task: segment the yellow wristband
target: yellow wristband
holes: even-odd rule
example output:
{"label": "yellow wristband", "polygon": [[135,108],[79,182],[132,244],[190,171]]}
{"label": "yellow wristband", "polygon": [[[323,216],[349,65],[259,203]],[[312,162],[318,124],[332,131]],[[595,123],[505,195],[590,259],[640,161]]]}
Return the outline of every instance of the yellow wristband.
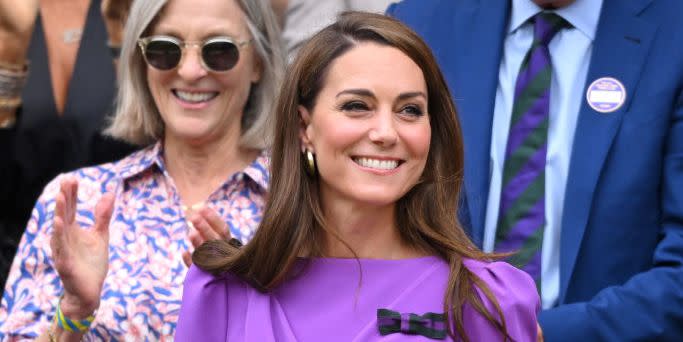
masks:
{"label": "yellow wristband", "polygon": [[59,327],[66,331],[73,332],[86,332],[89,328],[95,318],[94,313],[82,320],[73,320],[65,316],[61,310],[61,301],[64,295],[62,295],[59,300],[57,308],[57,313],[54,318],[56,322]]}

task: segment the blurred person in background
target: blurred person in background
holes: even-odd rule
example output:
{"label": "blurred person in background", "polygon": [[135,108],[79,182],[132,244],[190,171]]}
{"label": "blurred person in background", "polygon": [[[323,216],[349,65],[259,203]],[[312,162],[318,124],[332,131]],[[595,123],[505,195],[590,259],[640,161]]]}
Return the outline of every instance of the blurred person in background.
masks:
{"label": "blurred person in background", "polygon": [[116,160],[133,151],[133,146],[100,134],[106,114],[111,113],[115,90],[115,65],[120,47],[123,25],[131,0],[116,1],[82,0],[29,0],[23,1],[0,0],[0,147],[3,151],[0,157],[0,258],[0,288],[4,288],[4,281],[21,235],[29,218],[33,205],[44,186],[59,173],[85,166]]}
{"label": "blurred person in background", "polygon": [[234,238],[233,244],[243,243],[250,239],[260,219],[269,176],[264,149],[269,145],[271,106],[283,72],[284,64],[277,21],[267,0],[145,0],[133,2],[124,35],[119,73],[120,85],[116,112],[106,133],[145,148],[118,161],[60,175],[47,186],[36,204],[14,260],[0,308],[0,339],[115,340],[170,339],[174,332],[189,255],[193,248],[206,240]]}
{"label": "blurred person in background", "polygon": [[389,9],[389,13],[413,27],[432,47],[448,81],[460,112],[465,139],[465,194],[460,216],[472,239],[487,252],[519,251],[510,261],[528,272],[537,282],[544,310],[538,315],[543,337],[550,341],[683,341],[683,24],[683,2],[679,0],[508,0],[494,1],[472,0],[405,0]]}
{"label": "blurred person in background", "polygon": [[275,113],[276,127],[272,158],[272,180],[266,211],[253,240],[241,248],[224,240],[209,241],[196,250],[185,284],[176,341],[392,341],[440,339],[472,341],[535,341],[537,331],[536,314],[541,305],[532,278],[505,262],[495,262],[498,256],[481,252],[471,243],[459,223],[455,211],[462,179],[463,163],[462,134],[448,89],[428,46],[413,32],[392,17],[362,12],[347,12],[304,44],[288,72]]}
{"label": "blurred person in background", "polygon": [[335,21],[338,15],[345,11],[365,11],[377,13],[383,13],[386,9],[388,5],[397,0],[272,0],[279,2],[281,7],[285,7],[283,29],[283,38],[286,47],[289,60],[293,59],[300,46],[310,37],[321,29]]}

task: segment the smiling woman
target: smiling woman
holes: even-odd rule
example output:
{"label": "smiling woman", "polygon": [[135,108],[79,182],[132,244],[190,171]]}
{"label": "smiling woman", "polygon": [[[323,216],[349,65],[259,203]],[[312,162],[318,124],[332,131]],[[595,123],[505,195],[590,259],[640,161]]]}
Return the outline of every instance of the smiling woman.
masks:
{"label": "smiling woman", "polygon": [[[315,105],[310,111],[303,104],[298,107],[305,125],[302,135],[303,145],[305,149],[316,155],[318,171],[327,181],[320,184],[321,199],[328,211],[347,211],[349,215],[364,210],[372,210],[376,216],[393,220],[394,203],[417,183],[425,166],[429,150],[431,130],[427,108],[427,89],[421,69],[406,55],[396,48],[365,41],[331,63],[326,79]],[[335,203],[343,199],[350,206],[340,207]],[[380,225],[387,228],[395,226],[394,222],[386,222]],[[336,217],[349,218],[341,212]],[[329,222],[337,227],[343,222]],[[376,252],[378,244],[371,243]],[[386,210],[386,215],[379,214]]]}
{"label": "smiling woman", "polygon": [[163,340],[173,338],[184,278],[190,262],[190,252],[205,241],[215,239],[244,243],[250,240],[260,220],[269,177],[265,149],[270,143],[271,129],[268,118],[284,66],[276,19],[267,0],[145,0],[133,2],[124,35],[120,65],[118,106],[107,132],[129,142],[147,147],[117,162],[79,170],[61,175],[48,185],[36,205],[15,259],[0,309],[0,340],[33,339],[68,341],[89,340]]}
{"label": "smiling woman", "polygon": [[429,49],[415,33],[393,19],[384,16],[350,11],[306,42],[293,63],[281,91],[276,112],[276,131],[273,147],[271,189],[263,219],[252,241],[241,248],[224,241],[209,241],[196,250],[186,279],[176,341],[356,341],[441,339],[495,341],[535,341],[539,299],[532,279],[525,273],[476,249],[466,236],[456,217],[463,167],[462,136],[448,88]]}

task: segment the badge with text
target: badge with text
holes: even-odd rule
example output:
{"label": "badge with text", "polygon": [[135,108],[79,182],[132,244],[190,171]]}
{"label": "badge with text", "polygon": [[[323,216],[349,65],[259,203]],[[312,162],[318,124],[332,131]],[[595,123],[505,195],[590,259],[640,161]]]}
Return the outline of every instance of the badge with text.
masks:
{"label": "badge with text", "polygon": [[611,77],[603,77],[592,82],[588,88],[586,95],[586,99],[591,108],[601,113],[610,113],[616,111],[624,104],[626,97],[626,90],[622,83],[616,79]]}

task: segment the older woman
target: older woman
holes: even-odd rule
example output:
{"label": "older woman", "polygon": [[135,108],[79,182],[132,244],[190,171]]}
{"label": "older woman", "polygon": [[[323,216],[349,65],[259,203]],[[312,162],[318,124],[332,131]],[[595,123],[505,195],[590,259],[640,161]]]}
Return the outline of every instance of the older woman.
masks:
{"label": "older woman", "polygon": [[117,162],[79,170],[59,177],[48,185],[36,205],[15,259],[0,309],[0,339],[36,338],[60,340],[100,339],[133,340],[169,338],[173,335],[180,302],[181,287],[187,268],[183,255],[205,240],[233,236],[242,242],[250,239],[260,219],[268,178],[263,149],[268,143],[270,105],[284,66],[276,20],[267,0],[146,0],[133,3],[127,24],[122,52],[118,110],[108,130],[111,135],[148,147]]}
{"label": "older woman", "polygon": [[533,281],[527,274],[476,249],[457,221],[455,210],[462,181],[463,161],[462,136],[448,89],[429,49],[413,31],[391,18],[372,14],[348,13],[305,43],[286,78],[276,112],[276,133],[273,149],[271,190],[262,222],[252,241],[241,249],[222,240],[204,243],[193,255],[194,265],[186,279],[176,341],[350,341],[447,339],[487,341],[533,341],[536,337],[536,314],[540,301]]}

